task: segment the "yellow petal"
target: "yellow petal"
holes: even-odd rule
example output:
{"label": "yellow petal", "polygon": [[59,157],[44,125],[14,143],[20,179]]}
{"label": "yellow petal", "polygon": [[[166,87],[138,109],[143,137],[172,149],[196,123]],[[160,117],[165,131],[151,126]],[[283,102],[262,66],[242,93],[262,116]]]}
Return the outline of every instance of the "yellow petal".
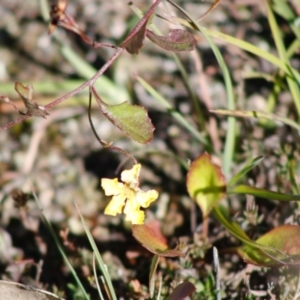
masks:
{"label": "yellow petal", "polygon": [[135,164],[132,169],[128,170],[124,170],[121,174],[121,180],[125,183],[129,184],[131,187],[135,187],[138,186],[139,180],[139,175],[141,167],[141,165],[139,164]]}
{"label": "yellow petal", "polygon": [[120,193],[124,187],[124,184],[120,183],[117,178],[113,179],[109,179],[103,178],[101,181],[101,185],[104,191],[106,196],[116,195]]}
{"label": "yellow petal", "polygon": [[142,212],[140,209],[140,207],[134,199],[127,199],[124,210],[124,214],[126,215],[126,220],[132,222],[132,224],[143,224],[145,218],[145,214],[143,210]]}
{"label": "yellow petal", "polygon": [[116,216],[116,214],[121,213],[125,203],[126,197],[122,194],[114,196],[113,195],[112,199],[106,207],[104,213],[104,214],[109,215]]}
{"label": "yellow petal", "polygon": [[125,220],[127,221],[129,221],[133,224],[135,224],[139,225],[144,223],[145,215],[144,211],[137,211],[131,214],[127,214]]}
{"label": "yellow petal", "polygon": [[106,195],[113,195],[112,199],[107,206],[104,212],[105,214],[115,216],[119,213],[122,213],[124,207],[124,213],[126,216],[126,220],[130,221],[134,224],[144,224],[145,214],[141,207],[147,207],[154,201],[158,198],[158,191],[152,190],[145,192],[138,188],[139,182],[139,175],[141,167],[141,164],[136,164],[129,170],[124,170],[121,174],[121,180],[125,183],[118,182],[117,178],[113,179],[102,179],[101,184],[104,190]]}
{"label": "yellow petal", "polygon": [[145,208],[147,207],[154,201],[158,198],[158,192],[155,190],[150,190],[146,192],[139,190],[136,194],[135,199],[137,203],[141,206]]}

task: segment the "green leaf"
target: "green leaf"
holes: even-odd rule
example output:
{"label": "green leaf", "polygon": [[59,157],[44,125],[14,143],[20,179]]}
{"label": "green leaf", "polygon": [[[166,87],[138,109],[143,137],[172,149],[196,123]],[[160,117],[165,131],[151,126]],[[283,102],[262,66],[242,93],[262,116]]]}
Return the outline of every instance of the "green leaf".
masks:
{"label": "green leaf", "polygon": [[153,31],[149,30],[146,31],[146,36],[153,42],[162,48],[169,51],[176,52],[186,52],[194,50],[195,46],[197,42],[193,35],[187,31],[179,29],[173,29],[175,30],[171,30],[171,31],[167,37],[163,36],[159,36],[154,33]]}
{"label": "green leaf", "polygon": [[102,105],[102,111],[107,118],[120,129],[126,134],[134,140],[140,143],[144,144],[148,144],[153,138],[153,134],[154,128],[147,114],[147,110],[140,106],[132,105],[127,102],[125,102],[118,105],[111,106],[107,105]]}
{"label": "green leaf", "polygon": [[[246,245],[239,247],[238,252],[241,257],[248,263],[256,265],[264,266],[287,265],[291,265],[300,264],[300,242],[299,238],[300,234],[300,226],[296,225],[284,225],[276,228],[270,231],[256,240],[256,247],[252,247],[251,245]],[[269,247],[274,249],[272,251],[268,250],[268,251],[265,250],[265,246]],[[260,244],[263,248],[258,248]]]}
{"label": "green leaf", "polygon": [[115,125],[122,131],[131,138],[136,141],[142,144],[146,144],[150,142],[153,138],[153,134],[154,128],[148,115],[146,109],[140,106],[132,105],[127,102],[122,103],[117,105],[109,105],[103,102],[99,95],[98,95],[94,89],[91,90],[96,99],[98,103],[103,114]]}
{"label": "green leaf", "polygon": [[[293,239],[297,240],[300,232],[299,226],[287,225],[282,226],[275,229],[266,234],[255,241],[250,240],[250,239],[238,224],[231,220],[230,219],[226,210],[221,206],[213,208],[213,213],[218,220],[231,234],[244,243],[245,244],[237,249],[238,254],[248,263],[264,266],[278,265],[298,263],[300,257],[298,248],[300,247],[300,243],[295,243],[296,250],[293,247]],[[290,257],[291,254],[294,257]]]}
{"label": "green leaf", "polygon": [[243,194],[247,194],[267,199],[282,201],[299,201],[300,199],[300,195],[296,195],[284,194],[268,190],[246,185],[238,185],[230,190],[230,193]]}
{"label": "green leaf", "polygon": [[168,257],[179,257],[177,256],[183,257],[186,255],[175,249],[168,249],[168,247],[165,239],[162,235],[158,234],[155,230],[144,224],[140,225],[133,225],[132,227],[132,231],[133,235],[146,249],[155,254],[159,256]]}
{"label": "green leaf", "polygon": [[225,179],[220,167],[211,162],[211,156],[206,152],[205,152],[196,159],[196,160],[192,162],[189,171],[187,175],[187,187],[190,197],[196,201],[200,207],[205,218],[208,215],[210,211],[225,195],[226,187]]}
{"label": "green leaf", "polygon": [[259,156],[255,158],[248,161],[246,165],[229,181],[227,185],[228,187],[231,186],[241,179],[243,176],[260,163],[264,158],[263,156]]}

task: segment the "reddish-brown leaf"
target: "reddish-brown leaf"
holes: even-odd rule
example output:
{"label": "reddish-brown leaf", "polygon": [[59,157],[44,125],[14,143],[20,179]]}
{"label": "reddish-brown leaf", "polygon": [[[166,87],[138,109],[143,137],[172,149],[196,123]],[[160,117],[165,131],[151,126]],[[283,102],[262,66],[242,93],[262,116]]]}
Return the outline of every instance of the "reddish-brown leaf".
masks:
{"label": "reddish-brown leaf", "polygon": [[30,83],[26,86],[19,82],[15,82],[15,89],[23,101],[26,108],[27,108],[27,112],[25,114],[29,116],[41,117],[46,118],[47,114],[48,116],[49,114],[44,106],[40,105],[39,106],[36,102],[32,101],[33,91],[33,87]]}
{"label": "reddish-brown leaf", "polygon": [[291,265],[296,265],[300,264],[300,242],[299,238],[300,234],[300,226],[296,225],[282,225],[268,232],[259,238],[255,242],[259,245],[256,247],[248,245],[241,246],[238,250],[239,255],[248,263],[261,266]]}
{"label": "reddish-brown leaf", "polygon": [[156,8],[162,0],[156,0],[143,17],[128,35],[126,39],[124,40],[120,46],[120,47],[124,48],[131,54],[138,54],[139,51],[142,47],[146,32],[146,28],[148,24],[149,20],[151,20],[152,15],[153,15]]}
{"label": "reddish-brown leaf", "polygon": [[169,300],[182,300],[190,295],[196,291],[196,289],[195,285],[190,282],[187,281],[180,284],[175,288],[168,299]]}
{"label": "reddish-brown leaf", "polygon": [[151,252],[159,256],[170,257],[177,257],[179,256],[182,257],[186,255],[175,249],[168,249],[168,247],[166,241],[162,236],[157,234],[153,229],[148,226],[144,224],[140,225],[133,225],[132,228],[132,232],[134,237],[147,249]]}

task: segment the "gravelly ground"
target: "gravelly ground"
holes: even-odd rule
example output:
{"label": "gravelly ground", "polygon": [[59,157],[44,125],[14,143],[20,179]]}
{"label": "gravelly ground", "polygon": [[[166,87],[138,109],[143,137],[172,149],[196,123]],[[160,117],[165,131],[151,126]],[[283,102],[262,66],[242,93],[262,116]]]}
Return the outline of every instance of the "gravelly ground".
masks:
{"label": "gravelly ground", "polygon": [[[126,283],[138,276],[142,283],[146,284],[150,258],[140,253],[128,227],[124,226],[122,218],[113,218],[102,215],[108,200],[99,187],[101,177],[115,177],[119,163],[124,163],[124,157],[111,151],[102,149],[91,131],[87,116],[88,95],[85,91],[54,108],[47,119],[32,119],[0,133],[0,198],[1,204],[0,231],[5,238],[6,250],[0,250],[0,276],[51,290],[65,291],[70,276],[41,221],[40,210],[34,200],[28,202],[26,211],[21,211],[15,207],[10,195],[11,191],[17,188],[29,193],[35,190],[47,219],[54,225],[57,231],[68,228],[75,250],[67,246],[72,261],[84,279],[91,275],[91,256],[81,223],[73,203],[76,202],[90,227],[105,259],[111,267],[112,278],[116,280],[117,292],[124,297]],[[222,108],[226,106],[226,93],[218,65],[207,43],[201,35],[197,35],[197,52],[179,55],[187,71],[190,83],[203,111],[206,126],[198,124],[194,109],[173,56],[147,41],[138,57],[124,53],[105,75],[113,82],[118,94],[111,100],[119,103],[125,100],[145,106],[156,129],[152,143],[146,146],[133,142],[103,117],[95,104],[92,111],[94,126],[102,139],[110,141],[134,155],[143,164],[142,187],[158,189],[162,196],[149,212],[149,219],[158,219],[164,233],[173,244],[181,237],[202,250],[203,241],[195,236],[192,242],[191,209],[196,211],[197,230],[201,230],[201,215],[188,198],[185,186],[185,172],[176,159],[175,155],[184,160],[195,159],[205,148],[135,81],[136,74],[147,80],[154,88],[165,96],[173,107],[203,133],[207,133],[212,141],[216,160],[220,161],[227,124],[225,118],[209,119],[208,108]],[[97,70],[112,54],[112,50],[91,48],[73,34],[59,29],[52,37],[47,34],[48,24],[44,21],[38,1],[2,0],[0,8],[0,93],[9,96],[22,111],[22,104],[13,89],[14,81],[32,83],[35,91],[34,99],[41,104],[48,103],[86,80],[80,70],[76,70],[61,52],[62,46],[67,46]],[[278,174],[284,174],[287,156],[283,148],[298,142],[299,136],[284,126],[266,129],[250,121],[240,120],[236,154],[233,172],[239,169],[246,159],[260,155],[266,155],[264,162],[249,175],[248,181],[264,187],[286,192],[291,190],[290,183]],[[69,2],[68,10],[88,36],[98,41],[119,45],[137,19],[125,1],[117,0],[110,1],[77,0]],[[224,1],[203,20],[203,25],[248,41],[272,53],[276,53],[261,1]],[[271,65],[241,50],[216,41],[220,47],[232,76],[237,97],[237,104],[239,108],[264,110],[272,85],[264,80],[244,80],[249,71],[265,72],[271,74],[275,72]],[[232,299],[244,294],[247,288],[241,283],[247,267],[237,256],[225,253],[221,256],[222,280]],[[259,214],[265,216],[260,228],[262,232],[291,218],[291,209],[297,210],[294,204],[279,205],[272,203],[261,203]],[[210,226],[209,242],[221,249],[237,245],[236,241],[226,236],[224,229],[212,218]],[[264,289],[271,279],[276,283],[279,277],[275,271],[266,273],[258,270],[252,282],[252,289]],[[275,112],[294,117],[291,96],[283,91],[278,97]],[[211,254],[204,259],[200,254],[194,262],[194,276],[201,278],[212,268]],[[176,1],[196,17],[203,14],[208,6],[198,1]],[[9,104],[1,103],[1,125],[18,118],[18,114]],[[232,214],[242,221],[246,198],[232,198]],[[165,33],[175,26],[155,17],[154,23]],[[44,262],[40,276],[36,278],[36,266],[25,259]],[[172,6],[160,6],[158,12],[163,15],[175,14]],[[133,3],[145,12],[151,1],[137,0]],[[164,268],[169,270],[178,265],[166,259]],[[17,269],[12,262],[17,259],[24,262]],[[138,258],[131,257],[131,251],[137,251]],[[171,275],[165,281],[173,281]],[[295,69],[299,62],[295,59]]]}

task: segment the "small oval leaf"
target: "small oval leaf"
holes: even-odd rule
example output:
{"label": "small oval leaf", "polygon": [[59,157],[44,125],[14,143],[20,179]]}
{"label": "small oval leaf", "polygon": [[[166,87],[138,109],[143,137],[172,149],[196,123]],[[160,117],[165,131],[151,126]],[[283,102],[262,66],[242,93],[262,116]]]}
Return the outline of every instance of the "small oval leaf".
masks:
{"label": "small oval leaf", "polygon": [[134,140],[140,143],[144,144],[148,144],[153,138],[153,134],[154,128],[145,108],[136,105],[132,105],[127,102],[125,102],[118,105],[111,106],[109,105],[103,106],[102,112],[108,119],[126,134]]}
{"label": "small oval leaf", "polygon": [[200,207],[202,211],[204,217],[208,215],[210,211],[224,196],[226,189],[225,177],[222,172],[220,167],[211,162],[211,156],[205,152],[196,159],[196,160],[192,162],[189,171],[187,175],[187,187],[190,197],[196,201]]}
{"label": "small oval leaf", "polygon": [[109,105],[102,101],[101,97],[96,93],[95,89],[92,89],[92,92],[98,103],[103,114],[115,125],[122,131],[131,138],[136,141],[142,144],[146,144],[150,142],[153,138],[153,134],[154,128],[145,108],[136,105],[132,105],[127,102],[122,103],[117,105]]}

